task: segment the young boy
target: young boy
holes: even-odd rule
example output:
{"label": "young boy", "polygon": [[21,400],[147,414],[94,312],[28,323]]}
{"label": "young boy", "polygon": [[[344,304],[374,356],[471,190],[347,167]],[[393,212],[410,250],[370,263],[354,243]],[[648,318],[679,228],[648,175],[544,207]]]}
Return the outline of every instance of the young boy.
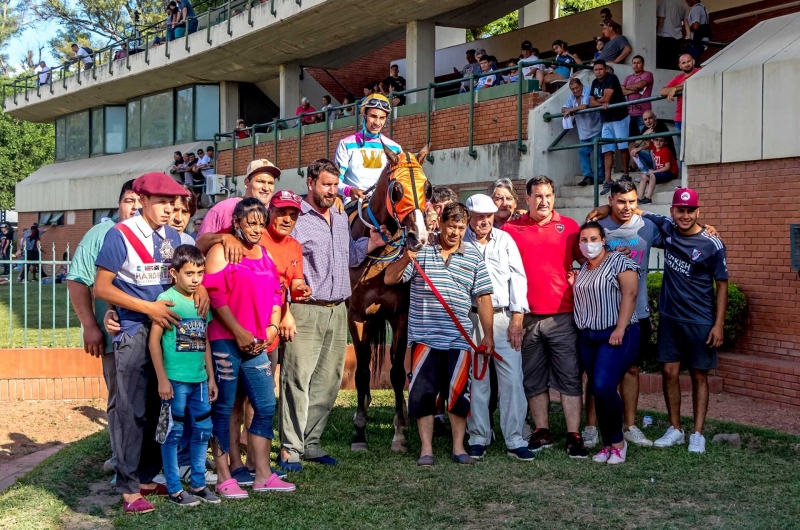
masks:
{"label": "young boy", "polygon": [[[157,299],[173,303],[172,310],[181,318],[176,326],[166,329],[154,323],[150,332],[149,346],[154,367],[158,380],[158,391],[162,400],[169,403],[172,426],[161,447],[164,473],[170,500],[180,506],[195,506],[203,502],[220,503],[219,499],[205,486],[206,455],[212,430],[211,413],[211,403],[217,398],[217,389],[214,379],[210,348],[206,335],[207,321],[211,319],[211,314],[205,319],[200,317],[195,306],[194,293],[201,284],[205,267],[204,257],[200,250],[191,245],[180,245],[174,252],[169,272],[175,283],[173,287],[159,295]],[[178,446],[186,421],[191,421],[192,436],[190,445],[191,465],[191,488],[188,493],[182,489],[179,476],[178,457]]]}
{"label": "young boy", "polygon": [[640,198],[639,203],[644,204],[648,204],[652,203],[652,198],[656,184],[666,183],[677,177],[678,165],[674,156],[667,146],[666,138],[662,137],[653,138],[653,148],[648,158],[646,151],[640,152],[638,158],[642,163],[642,176],[638,192]]}

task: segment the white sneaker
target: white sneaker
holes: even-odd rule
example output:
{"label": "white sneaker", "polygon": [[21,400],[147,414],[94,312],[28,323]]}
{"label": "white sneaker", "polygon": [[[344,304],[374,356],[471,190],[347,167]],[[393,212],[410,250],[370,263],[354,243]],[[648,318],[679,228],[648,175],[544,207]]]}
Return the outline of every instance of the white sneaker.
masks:
{"label": "white sneaker", "polygon": [[166,485],[166,479],[162,472],[160,473],[154,477],[153,480],[154,483]]}
{"label": "white sneaker", "polygon": [[[191,466],[179,466],[179,476],[181,481],[186,483],[190,483],[191,477]],[[206,485],[216,485],[218,477],[214,472],[206,469],[205,476],[205,481]]]}
{"label": "white sneaker", "polygon": [[610,447],[610,456],[608,459],[607,464],[612,465],[620,464],[626,462],[627,442],[624,442],[624,445],[622,449],[618,449],[614,447]]}
{"label": "white sneaker", "polygon": [[612,448],[608,446],[603,446],[600,451],[593,456],[592,461],[600,463],[607,463],[611,455],[611,450]]}
{"label": "white sneaker", "polygon": [[705,449],[706,441],[703,435],[698,432],[694,432],[696,433],[691,434],[688,449],[689,453],[705,453]]}
{"label": "white sneaker", "polygon": [[654,442],[654,446],[659,448],[670,447],[677,445],[683,445],[685,441],[684,431],[675,429],[672,425],[669,428],[663,436]]}
{"label": "white sneaker", "polygon": [[652,447],[654,443],[646,437],[642,431],[635,426],[631,425],[628,430],[624,432],[624,440],[639,446]]}
{"label": "white sneaker", "polygon": [[588,448],[592,448],[596,446],[599,441],[599,436],[597,428],[594,426],[588,426],[582,431],[581,435],[583,440],[584,446]]}

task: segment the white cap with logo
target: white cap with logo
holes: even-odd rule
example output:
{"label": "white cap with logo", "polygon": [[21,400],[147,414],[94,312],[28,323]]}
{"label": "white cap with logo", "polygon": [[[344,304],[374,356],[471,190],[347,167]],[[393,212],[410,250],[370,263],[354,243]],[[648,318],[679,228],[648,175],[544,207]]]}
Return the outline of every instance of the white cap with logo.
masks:
{"label": "white cap with logo", "polygon": [[480,214],[491,214],[495,213],[499,210],[490,196],[483,194],[476,194],[468,198],[466,202],[466,207],[470,212]]}

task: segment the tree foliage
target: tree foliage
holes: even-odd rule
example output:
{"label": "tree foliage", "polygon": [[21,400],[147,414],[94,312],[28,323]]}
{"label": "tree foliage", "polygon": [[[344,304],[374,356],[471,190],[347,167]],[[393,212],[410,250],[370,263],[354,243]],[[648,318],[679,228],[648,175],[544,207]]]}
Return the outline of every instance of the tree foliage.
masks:
{"label": "tree foliage", "polygon": [[0,116],[0,209],[4,210],[13,208],[15,201],[15,185],[42,166],[53,161],[55,146],[55,137],[53,125],[23,121],[12,117],[1,111]]}
{"label": "tree foliage", "polygon": [[559,0],[559,12],[560,16],[565,16],[575,14],[587,10],[607,5],[618,0]]}
{"label": "tree foliage", "polygon": [[518,29],[518,11],[516,10],[511,13],[482,27],[467,30],[467,42],[502,34]]}

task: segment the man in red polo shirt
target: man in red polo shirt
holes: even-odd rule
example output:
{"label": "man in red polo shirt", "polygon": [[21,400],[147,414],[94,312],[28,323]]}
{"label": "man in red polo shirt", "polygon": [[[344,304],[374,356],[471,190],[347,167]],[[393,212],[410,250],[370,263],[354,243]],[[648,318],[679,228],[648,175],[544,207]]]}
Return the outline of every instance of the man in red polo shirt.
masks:
{"label": "man in red polo shirt", "polygon": [[577,350],[578,333],[573,318],[573,261],[585,261],[579,249],[579,225],[572,219],[559,215],[554,209],[554,184],[547,176],[536,176],[526,183],[526,201],[529,207],[528,215],[506,223],[502,228],[511,235],[520,251],[528,284],[528,300],[530,312],[523,317],[522,365],[524,389],[536,428],[529,441],[529,448],[534,452],[553,446],[554,440],[549,428],[549,387],[560,392],[568,433],[566,449],[571,458],[588,458],[579,432],[581,413],[582,383]]}

